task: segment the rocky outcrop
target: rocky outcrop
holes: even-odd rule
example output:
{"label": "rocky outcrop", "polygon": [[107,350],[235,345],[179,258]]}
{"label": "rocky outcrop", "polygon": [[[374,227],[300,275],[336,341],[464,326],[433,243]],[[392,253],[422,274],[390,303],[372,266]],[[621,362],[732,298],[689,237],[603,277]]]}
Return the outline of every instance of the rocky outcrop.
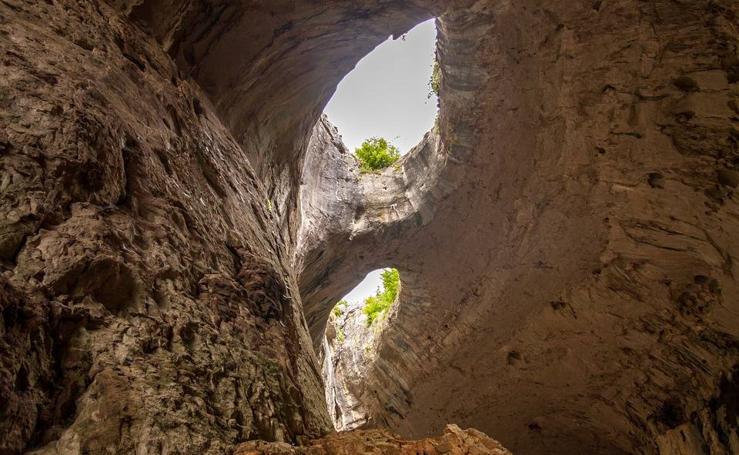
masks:
{"label": "rocky outcrop", "polygon": [[497,442],[478,431],[473,429],[462,430],[454,425],[448,425],[440,437],[414,441],[403,440],[383,430],[371,430],[336,433],[329,435],[324,438],[312,441],[303,447],[295,447],[285,444],[256,441],[248,442],[238,447],[233,455],[326,455],[359,454],[414,455],[421,453],[429,455],[510,455],[510,452]]}

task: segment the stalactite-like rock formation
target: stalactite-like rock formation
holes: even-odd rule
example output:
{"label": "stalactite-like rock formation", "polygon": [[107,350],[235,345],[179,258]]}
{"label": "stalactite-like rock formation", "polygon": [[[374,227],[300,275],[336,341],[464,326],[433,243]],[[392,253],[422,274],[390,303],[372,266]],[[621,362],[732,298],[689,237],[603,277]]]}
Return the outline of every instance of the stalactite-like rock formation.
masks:
{"label": "stalactite-like rock formation", "polygon": [[[248,439],[312,445],[331,430],[315,350],[320,347],[331,306],[369,270],[386,264],[400,268],[403,284],[398,305],[380,333],[356,397],[370,426],[387,427],[407,438],[438,434],[448,422],[480,428],[519,454],[567,453],[728,454],[739,451],[736,398],[739,357],[739,303],[735,265],[738,254],[739,114],[738,6],[735,1],[538,0],[276,1],[176,0],[3,0],[0,4],[0,446],[0,453],[225,453]],[[336,132],[319,114],[341,78],[374,46],[430,17],[437,17],[442,78],[439,124],[395,169],[361,177]],[[317,454],[334,450],[319,441]]]}

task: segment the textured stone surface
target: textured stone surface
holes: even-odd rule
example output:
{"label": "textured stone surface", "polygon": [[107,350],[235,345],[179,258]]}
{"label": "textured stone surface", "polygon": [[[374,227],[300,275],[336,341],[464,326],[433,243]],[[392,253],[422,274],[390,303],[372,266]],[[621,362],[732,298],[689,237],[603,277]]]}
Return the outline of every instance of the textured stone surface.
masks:
{"label": "textured stone surface", "polygon": [[435,204],[444,192],[453,188],[439,174],[444,170],[447,158],[439,148],[439,136],[436,130],[429,132],[415,149],[392,167],[375,174],[360,174],[357,160],[346,150],[337,131],[324,116],[319,123],[310,141],[304,166],[301,191],[301,224],[298,234],[296,265],[300,280],[301,295],[306,302],[305,315],[314,340],[320,340],[323,336],[328,309],[336,302],[336,296],[343,296],[370,271],[387,266],[393,266],[396,252],[431,218]]}
{"label": "textured stone surface", "polygon": [[[732,177],[737,170],[737,47],[735,2],[609,2],[500,2],[486,10],[479,1],[474,17],[458,11],[440,18],[440,51],[443,73],[439,149],[445,164],[426,192],[389,186],[386,201],[417,192],[422,222],[414,228],[389,234],[394,224],[375,217],[377,225],[357,236],[357,224],[346,223],[347,243],[331,256],[331,243],[316,249],[327,292],[322,294],[301,278],[309,322],[313,303],[326,308],[356,281],[351,268],[398,266],[404,288],[396,318],[384,332],[360,395],[371,425],[393,427],[405,435],[420,436],[439,429],[447,420],[479,427],[519,453],[733,453],[737,451],[736,405],[725,384],[736,384],[739,327],[734,259],[737,254],[737,206]],[[321,184],[340,193],[353,194],[344,185],[366,188],[367,182],[350,178]],[[474,77],[479,67],[488,69],[484,81]],[[404,178],[404,166],[398,173],[388,172],[387,179]]]}
{"label": "textured stone surface", "polygon": [[233,455],[352,455],[356,454],[409,455],[425,454],[430,455],[510,455],[510,452],[497,442],[478,431],[473,429],[462,430],[454,425],[448,425],[440,437],[413,441],[404,440],[384,430],[360,430],[331,434],[321,439],[311,441],[303,447],[295,447],[282,443],[267,443],[260,441],[254,441],[239,445]]}
{"label": "textured stone surface", "polygon": [[0,3],[0,255],[2,271],[0,278],[0,454],[36,449],[38,453],[226,453],[237,442],[252,438],[289,441],[320,436],[331,427],[324,406],[320,374],[304,324],[287,246],[280,238],[277,217],[269,208],[267,195],[243,151],[226,131],[195,82],[181,78],[174,64],[158,45],[105,3],[93,1],[44,2],[15,0]]}
{"label": "textured stone surface", "polygon": [[[739,291],[736,278],[737,237],[738,107],[737,2],[729,0],[668,1],[606,0],[353,1],[95,0],[5,0],[0,3],[0,242],[2,319],[0,373],[2,452],[220,453],[247,439],[302,441],[323,435],[330,427],[311,341],[319,347],[331,305],[368,270],[389,264],[400,268],[403,285],[397,312],[382,333],[364,381],[363,408],[370,425],[387,426],[407,437],[437,433],[449,421],[482,429],[518,453],[646,453],[726,454],[738,452],[736,395],[739,357]],[[373,46],[431,16],[440,16],[438,50],[443,75],[439,126],[394,170],[360,178],[333,132],[318,116],[340,78]],[[306,197],[300,206],[298,195],[341,194],[341,199]]]}
{"label": "textured stone surface", "polygon": [[306,145],[325,105],[339,82],[363,56],[391,35],[399,37],[413,26],[438,14],[455,4],[471,3],[471,0],[413,0],[399,1],[357,0],[349,2],[342,0],[307,1],[283,0],[257,1],[204,0],[112,0],[113,4],[152,33],[172,56],[182,71],[194,78],[208,95],[222,120],[248,155],[276,208],[285,237],[293,238],[300,222],[295,211]]}
{"label": "textured stone surface", "polygon": [[341,431],[351,430],[368,424],[371,417],[368,413],[366,403],[372,400],[367,396],[377,394],[377,387],[366,382],[374,377],[371,370],[385,360],[377,357],[382,332],[393,323],[397,310],[397,302],[371,325],[367,325],[367,318],[362,309],[362,302],[346,307],[340,316],[333,315],[329,318],[321,350],[327,407],[336,430]]}

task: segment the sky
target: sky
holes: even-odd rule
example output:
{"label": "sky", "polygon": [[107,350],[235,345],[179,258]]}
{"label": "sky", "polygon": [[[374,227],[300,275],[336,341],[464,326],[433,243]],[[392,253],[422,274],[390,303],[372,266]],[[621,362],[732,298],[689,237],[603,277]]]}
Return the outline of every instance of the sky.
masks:
{"label": "sky", "polygon": [[384,137],[405,153],[418,143],[434,124],[437,108],[437,101],[435,95],[428,99],[430,79],[434,60],[436,36],[435,24],[433,19],[418,25],[402,38],[396,40],[388,39],[360,61],[354,70],[343,79],[324,111],[332,123],[337,126],[345,144],[353,152],[365,139],[375,136]]}
{"label": "sky", "polygon": [[[324,111],[332,123],[337,126],[344,142],[351,151],[359,147],[365,139],[376,136],[386,138],[404,154],[414,147],[433,126],[437,110],[437,101],[434,95],[429,98],[429,82],[432,72],[435,52],[436,32],[434,19],[415,26],[403,39],[388,39],[360,61],[355,69],[343,79]],[[368,274],[365,279],[344,298],[354,305],[360,304],[369,296],[374,295],[381,282],[381,268]]]}
{"label": "sky", "polygon": [[366,298],[376,293],[378,287],[381,287],[382,283],[380,275],[383,269],[378,269],[368,274],[362,282],[358,285],[348,294],[343,298],[353,306],[363,303]]}

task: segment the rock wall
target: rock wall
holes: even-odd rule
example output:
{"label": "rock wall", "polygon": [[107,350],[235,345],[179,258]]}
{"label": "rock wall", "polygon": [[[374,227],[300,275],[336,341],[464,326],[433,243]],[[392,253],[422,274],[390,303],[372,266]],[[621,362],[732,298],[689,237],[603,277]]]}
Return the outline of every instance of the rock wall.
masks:
{"label": "rock wall", "polygon": [[374,378],[371,369],[384,360],[377,357],[379,344],[382,333],[393,321],[397,309],[396,305],[376,319],[370,326],[367,322],[367,318],[362,309],[363,303],[350,303],[339,315],[333,314],[329,319],[321,348],[324,381],[325,385],[327,408],[337,431],[346,431],[364,427],[371,423],[366,404],[378,393],[378,384],[367,383]]}
{"label": "rock wall", "polygon": [[432,216],[435,203],[452,187],[440,173],[447,170],[445,153],[440,147],[440,137],[436,129],[429,132],[415,149],[393,166],[380,173],[360,174],[357,160],[346,149],[336,128],[323,116],[309,142],[301,181],[300,204],[301,218],[295,262],[299,277],[301,295],[306,303],[305,314],[314,341],[322,340],[329,309],[369,272],[382,267],[395,266],[396,255],[408,238],[412,238]]}
{"label": "rock wall", "polygon": [[267,191],[250,164],[250,160],[218,118],[200,87],[184,75],[156,43],[105,2],[12,0],[0,3],[0,311],[0,453],[228,453],[236,442],[252,439],[291,441],[322,436],[331,426],[325,408],[320,373],[306,329],[288,245],[280,238],[279,220],[270,206]]}
{"label": "rock wall", "polygon": [[[400,230],[388,207],[370,223],[356,223],[365,213],[344,224],[344,238],[333,229],[312,229],[349,240],[332,255],[333,240],[317,250],[321,284],[331,292],[304,292],[305,300],[326,310],[358,279],[351,274],[390,264],[399,268],[404,286],[396,319],[384,332],[360,393],[370,426],[387,426],[416,437],[438,431],[447,420],[479,427],[518,453],[733,453],[739,450],[734,400],[739,332],[735,270],[737,219],[737,8],[734,2],[623,2],[478,2],[470,9],[454,9],[439,18],[439,55],[443,73],[437,153],[443,166],[424,186],[383,185],[374,200],[420,200],[405,217],[422,214],[415,226]],[[362,194],[372,180],[344,178],[322,183],[345,194]],[[404,182],[408,166],[404,163],[376,178]],[[406,161],[428,156],[420,146]],[[300,277],[311,276],[314,266],[308,262]],[[316,289],[301,279],[301,291]]]}
{"label": "rock wall", "polygon": [[[449,317],[436,325],[425,320],[421,327],[440,345],[440,368],[425,368],[410,384],[410,410],[390,419],[410,435],[438,428],[440,419],[469,422],[498,437],[510,449],[527,453],[590,451],[601,453],[672,453],[735,453],[738,431],[731,401],[722,400],[721,383],[732,382],[738,359],[737,289],[733,259],[737,254],[737,202],[731,177],[737,172],[736,112],[732,107],[737,95],[737,5],[733,2],[649,3],[620,2],[523,5],[499,4],[494,28],[496,60],[488,95],[494,108],[483,121],[480,153],[472,157],[466,185],[435,213],[440,225],[414,246],[418,252],[434,249],[435,253],[417,260],[432,269],[425,284],[431,302],[458,309],[462,324]],[[415,330],[408,339],[417,340],[423,335]],[[408,357],[396,342],[399,358]]]}
{"label": "rock wall", "polygon": [[438,14],[454,4],[468,3],[472,0],[427,0],[393,1],[364,0],[348,2],[340,0],[311,1],[279,0],[256,2],[221,0],[112,0],[114,5],[158,39],[184,73],[195,79],[209,96],[220,118],[249,156],[257,174],[262,180],[279,217],[285,242],[293,246],[300,221],[297,206],[299,185],[307,143],[325,105],[341,80],[363,56],[391,35],[399,37],[413,26]]}
{"label": "rock wall", "polygon": [[[667,1],[605,0],[313,1],[137,0],[4,0],[0,5],[0,128],[1,393],[0,452],[37,450],[41,453],[164,452],[220,453],[247,439],[302,441],[319,437],[331,428],[312,344],[319,347],[331,305],[368,270],[390,264],[400,269],[403,285],[396,314],[382,333],[365,377],[362,407],[370,425],[390,427],[407,437],[436,433],[450,420],[492,433],[516,453],[646,453],[726,454],[737,452],[736,381],[739,358],[739,299],[734,267],[737,250],[738,95],[737,4],[729,0]],[[341,78],[375,45],[434,15],[439,17],[438,55],[442,71],[440,123],[396,169],[362,179],[320,112]]]}

